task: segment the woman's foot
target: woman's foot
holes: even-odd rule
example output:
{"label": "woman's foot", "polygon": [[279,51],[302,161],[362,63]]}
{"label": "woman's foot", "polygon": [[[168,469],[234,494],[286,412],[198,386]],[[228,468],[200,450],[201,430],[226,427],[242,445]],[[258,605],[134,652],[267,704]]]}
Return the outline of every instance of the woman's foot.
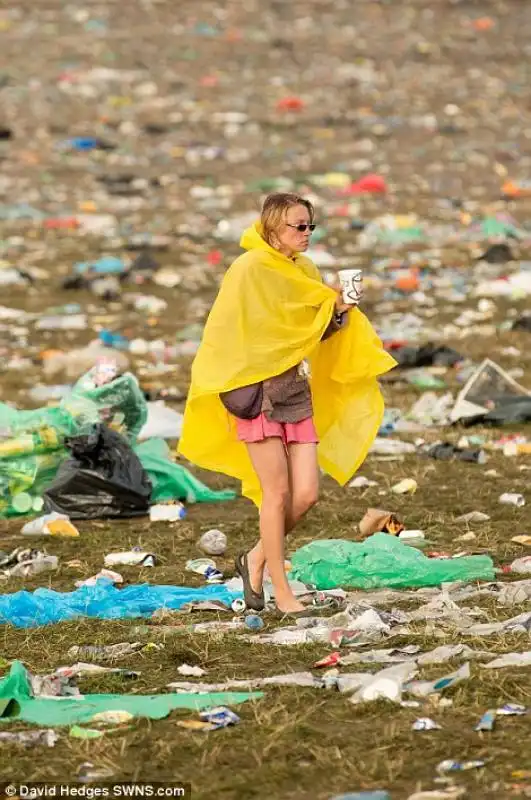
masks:
{"label": "woman's foot", "polygon": [[315,601],[310,605],[303,605],[293,596],[285,595],[287,596],[277,600],[275,612],[277,616],[288,615],[297,617],[300,616],[328,616],[332,613],[336,613],[342,609],[335,598],[326,598],[322,601]]}
{"label": "woman's foot", "polygon": [[285,614],[289,614],[298,613],[306,610],[307,607],[297,600],[294,595],[289,595],[285,596],[276,597],[276,607],[278,612]]}

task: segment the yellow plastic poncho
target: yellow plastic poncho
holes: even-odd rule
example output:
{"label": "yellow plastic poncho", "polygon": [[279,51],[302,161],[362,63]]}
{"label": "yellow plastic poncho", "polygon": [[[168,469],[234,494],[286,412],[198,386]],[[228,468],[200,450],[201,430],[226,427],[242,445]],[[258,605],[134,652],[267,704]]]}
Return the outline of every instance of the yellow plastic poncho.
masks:
{"label": "yellow plastic poncho", "polygon": [[322,343],[321,338],[334,312],[336,292],[323,283],[317,267],[306,257],[298,255],[294,262],[268,245],[261,235],[261,226],[257,223],[244,233],[240,244],[247,252],[235,260],[226,273],[204,329],[203,338],[192,367],[191,383],[186,406],[179,452],[198,466],[235,477],[242,482],[242,493],[260,506],[261,490],[244,444],[237,439],[234,419],[225,409],[219,398],[220,393],[267,379],[284,372],[306,358],[310,362],[315,425],[319,436],[318,459],[323,470],[344,486],[364,460],[381,424],[384,406],[376,377],[393,368],[396,362],[385,351],[366,317],[357,309],[350,312],[347,325]]}

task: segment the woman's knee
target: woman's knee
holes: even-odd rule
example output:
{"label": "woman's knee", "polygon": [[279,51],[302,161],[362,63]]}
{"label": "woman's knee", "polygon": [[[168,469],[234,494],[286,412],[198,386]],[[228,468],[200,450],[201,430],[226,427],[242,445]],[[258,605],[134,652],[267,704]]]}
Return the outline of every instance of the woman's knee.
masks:
{"label": "woman's knee", "polygon": [[280,482],[272,485],[262,487],[262,505],[267,505],[268,508],[275,508],[281,511],[286,512],[289,508],[291,504],[291,497],[288,483]]}
{"label": "woman's knee", "polygon": [[307,486],[295,492],[293,499],[293,505],[295,516],[299,517],[305,514],[314,506],[315,506],[318,500],[318,486]]}

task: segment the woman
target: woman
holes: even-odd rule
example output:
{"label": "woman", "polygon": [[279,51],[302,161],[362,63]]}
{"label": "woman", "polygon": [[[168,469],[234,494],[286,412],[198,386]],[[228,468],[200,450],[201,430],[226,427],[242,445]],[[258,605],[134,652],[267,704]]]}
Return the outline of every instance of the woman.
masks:
{"label": "woman", "polygon": [[363,459],[378,429],[384,409],[375,377],[395,365],[393,359],[385,353],[364,315],[341,302],[341,293],[324,285],[314,264],[300,253],[307,249],[314,226],[313,205],[298,195],[281,193],[268,196],[263,207],[260,221],[243,234],[241,245],[248,251],[230,266],[208,319],[201,344],[192,369],[192,381],[185,414],[179,452],[198,464],[242,479],[244,493],[260,507],[260,540],[248,553],[239,555],[235,566],[243,580],[246,605],[256,610],[264,609],[263,574],[266,563],[273,584],[277,609],[283,614],[307,613],[290,589],[284,569],[285,536],[318,500],[319,465],[344,485]]}

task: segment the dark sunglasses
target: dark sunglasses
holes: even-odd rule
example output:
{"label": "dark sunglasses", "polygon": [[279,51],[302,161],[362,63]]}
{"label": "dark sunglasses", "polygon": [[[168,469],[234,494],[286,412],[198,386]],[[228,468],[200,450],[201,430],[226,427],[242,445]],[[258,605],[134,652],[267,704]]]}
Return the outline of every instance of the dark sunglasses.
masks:
{"label": "dark sunglasses", "polygon": [[310,224],[302,223],[295,225],[287,223],[285,224],[289,227],[292,227],[300,232],[304,232],[308,229],[311,233],[315,230],[316,226],[316,224]]}

